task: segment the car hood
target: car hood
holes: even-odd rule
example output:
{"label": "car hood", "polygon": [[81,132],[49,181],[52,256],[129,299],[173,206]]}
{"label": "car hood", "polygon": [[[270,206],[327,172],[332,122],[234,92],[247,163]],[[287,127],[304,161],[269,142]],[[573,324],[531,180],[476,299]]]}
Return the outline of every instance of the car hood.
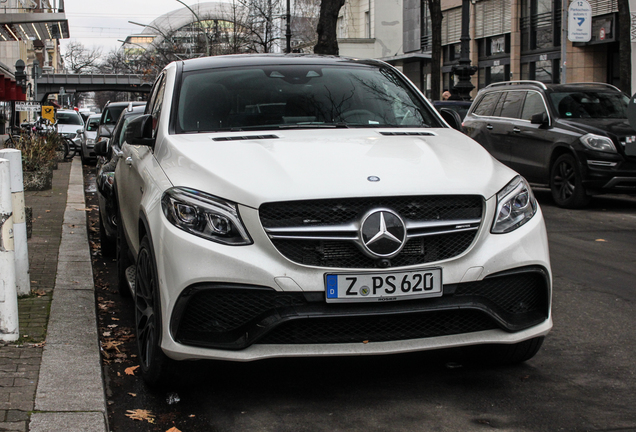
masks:
{"label": "car hood", "polygon": [[615,118],[579,118],[577,119],[559,119],[559,122],[567,127],[583,134],[586,133],[593,133],[603,135],[612,134],[616,136],[636,135],[636,131],[630,126],[627,119]]}
{"label": "car hood", "polygon": [[157,147],[156,158],[173,185],[193,188],[255,208],[266,202],[345,197],[355,196],[476,194],[488,198],[497,193],[515,175],[513,171],[498,162],[481,146],[465,135],[452,129],[428,129],[433,136],[384,136],[380,130],[358,129],[277,131],[269,133],[270,138],[256,137],[263,133],[242,133],[172,135]]}

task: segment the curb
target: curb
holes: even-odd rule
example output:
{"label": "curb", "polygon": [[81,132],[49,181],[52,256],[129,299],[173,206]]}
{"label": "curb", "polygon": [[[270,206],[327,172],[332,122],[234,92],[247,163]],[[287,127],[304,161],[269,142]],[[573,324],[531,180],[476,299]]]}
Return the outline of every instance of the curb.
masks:
{"label": "curb", "polygon": [[94,286],[90,251],[87,232],[82,163],[76,158],[72,163],[58,259],[58,265],[45,345],[43,353],[35,402],[35,411],[31,416],[29,432],[46,432],[54,430],[63,430],[69,432],[108,432],[107,410],[103,382],[95,305]]}

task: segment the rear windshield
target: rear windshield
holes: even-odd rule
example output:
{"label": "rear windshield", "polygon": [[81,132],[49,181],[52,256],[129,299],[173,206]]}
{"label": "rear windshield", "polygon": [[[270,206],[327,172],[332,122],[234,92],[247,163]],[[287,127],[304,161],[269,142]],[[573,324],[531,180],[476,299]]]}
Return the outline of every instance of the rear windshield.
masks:
{"label": "rear windshield", "polygon": [[57,124],[79,125],[83,125],[80,115],[76,113],[72,112],[65,113],[57,112],[56,114]]}
{"label": "rear windshield", "polygon": [[120,115],[122,111],[127,107],[123,106],[120,106],[122,107],[108,107],[103,114],[102,118],[104,119],[103,122],[105,124],[115,124],[119,118]]}
{"label": "rear windshield", "polygon": [[88,120],[88,122],[86,128],[87,131],[97,131],[99,124],[99,118],[92,118]]}
{"label": "rear windshield", "polygon": [[292,128],[401,126],[408,127],[441,127],[439,122],[422,100],[405,85],[401,78],[388,68],[346,65],[342,66],[278,65],[270,66],[199,71],[184,74],[177,109],[177,133],[184,133],[229,130]]}
{"label": "rear windshield", "polygon": [[577,91],[575,92],[556,92],[550,94],[551,101],[559,114],[560,118],[627,118],[627,109],[629,102],[629,98],[621,93],[617,92],[589,91]]}

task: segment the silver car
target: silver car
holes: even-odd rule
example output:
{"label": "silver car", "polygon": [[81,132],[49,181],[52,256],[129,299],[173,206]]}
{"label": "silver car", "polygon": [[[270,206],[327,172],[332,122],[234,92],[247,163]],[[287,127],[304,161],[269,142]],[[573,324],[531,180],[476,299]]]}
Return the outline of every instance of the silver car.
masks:
{"label": "silver car", "polygon": [[83,163],[95,163],[97,159],[94,149],[95,144],[98,140],[97,135],[101,114],[93,114],[88,117],[82,138],[81,150],[80,155]]}
{"label": "silver car", "polygon": [[78,150],[82,144],[82,136],[84,132],[84,122],[80,114],[74,110],[65,110],[61,109],[56,112],[57,132],[61,135],[72,140]]}

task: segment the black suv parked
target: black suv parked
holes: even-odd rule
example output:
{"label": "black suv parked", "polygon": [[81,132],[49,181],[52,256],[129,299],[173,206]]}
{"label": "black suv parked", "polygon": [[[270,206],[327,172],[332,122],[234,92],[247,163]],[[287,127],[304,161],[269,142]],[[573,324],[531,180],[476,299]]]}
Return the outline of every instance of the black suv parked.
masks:
{"label": "black suv parked", "polygon": [[546,84],[534,81],[513,81],[492,84],[480,91],[463,123],[464,132],[482,145],[498,160],[516,170],[532,183],[549,184],[556,204],[566,208],[579,208],[588,204],[591,195],[601,193],[636,193],[636,156],[632,156],[631,146],[636,144],[636,131],[628,124],[627,113],[629,97],[612,85],[600,83]]}

